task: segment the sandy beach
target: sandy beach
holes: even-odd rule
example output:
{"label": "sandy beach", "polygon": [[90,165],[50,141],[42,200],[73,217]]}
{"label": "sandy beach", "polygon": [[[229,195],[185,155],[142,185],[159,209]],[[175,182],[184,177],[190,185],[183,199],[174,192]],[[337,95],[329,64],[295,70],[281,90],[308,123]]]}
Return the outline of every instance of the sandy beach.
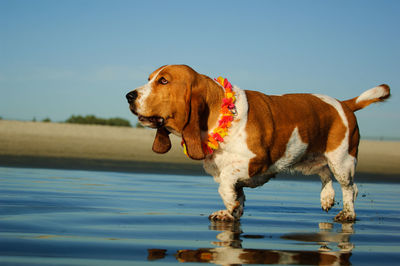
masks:
{"label": "sandy beach", "polygon": [[[164,171],[171,171],[175,173],[186,173],[199,174],[203,173],[201,162],[188,159],[183,153],[180,144],[181,139],[171,135],[172,149],[167,154],[161,155],[152,152],[151,148],[155,132],[154,130],[122,127],[114,127],[91,125],[83,125],[59,123],[27,122],[0,120],[0,165],[5,166],[53,168],[70,169],[84,169],[147,172],[146,171],[162,173]],[[356,171],[366,176],[371,175],[391,176],[400,174],[400,142],[362,140],[359,149],[359,162]]]}

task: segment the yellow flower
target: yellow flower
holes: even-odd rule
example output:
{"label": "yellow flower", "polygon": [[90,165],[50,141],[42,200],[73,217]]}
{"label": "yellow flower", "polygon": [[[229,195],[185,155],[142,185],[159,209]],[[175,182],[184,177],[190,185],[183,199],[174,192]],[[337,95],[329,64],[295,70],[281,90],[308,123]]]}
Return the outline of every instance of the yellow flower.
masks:
{"label": "yellow flower", "polygon": [[182,145],[183,147],[183,151],[186,156],[188,156],[186,144],[184,143]]}
{"label": "yellow flower", "polygon": [[224,78],[220,77],[217,78],[218,84],[219,82],[222,86],[224,83]]}
{"label": "yellow flower", "polygon": [[226,136],[227,134],[227,130],[223,128],[218,127],[214,129],[213,132],[214,133],[218,133],[222,138]]}
{"label": "yellow flower", "polygon": [[215,145],[214,143],[208,142],[208,144],[207,144],[210,148],[215,150],[218,149],[218,144]]}

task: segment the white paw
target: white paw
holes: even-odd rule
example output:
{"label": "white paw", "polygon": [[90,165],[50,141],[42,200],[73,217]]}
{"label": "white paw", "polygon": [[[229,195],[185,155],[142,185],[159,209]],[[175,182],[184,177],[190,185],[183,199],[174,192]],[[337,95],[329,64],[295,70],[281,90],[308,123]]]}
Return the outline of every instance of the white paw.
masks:
{"label": "white paw", "polygon": [[335,201],[334,202],[334,197],[328,196],[324,197],[321,197],[321,206],[324,211],[328,212],[334,205]]}
{"label": "white paw", "polygon": [[236,220],[235,217],[226,210],[222,210],[212,213],[209,217],[209,219],[213,221],[234,221]]}
{"label": "white paw", "polygon": [[327,212],[334,206],[335,200],[334,202],[335,193],[332,187],[327,185],[327,186],[322,189],[320,197],[321,205],[322,209]]}

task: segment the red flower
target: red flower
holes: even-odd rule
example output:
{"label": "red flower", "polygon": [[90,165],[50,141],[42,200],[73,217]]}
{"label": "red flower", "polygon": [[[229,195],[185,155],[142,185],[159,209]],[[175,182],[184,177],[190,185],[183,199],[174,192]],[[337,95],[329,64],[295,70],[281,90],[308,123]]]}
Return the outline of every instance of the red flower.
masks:
{"label": "red flower", "polygon": [[231,83],[226,79],[224,79],[224,82],[223,87],[227,89],[231,89],[232,87]]}
{"label": "red flower", "polygon": [[233,117],[231,116],[224,116],[217,122],[219,122],[219,126],[222,127],[228,127],[230,126],[230,122],[234,121],[233,120]]}
{"label": "red flower", "polygon": [[205,143],[203,143],[203,149],[206,153],[207,154],[213,154],[213,149],[212,149]]}
{"label": "red flower", "polygon": [[223,101],[222,106],[222,107],[226,106],[230,109],[234,108],[234,106],[233,99],[231,98],[223,98],[222,103]]}
{"label": "red flower", "polygon": [[219,133],[213,133],[212,136],[214,139],[220,142],[223,142],[224,140],[220,135]]}

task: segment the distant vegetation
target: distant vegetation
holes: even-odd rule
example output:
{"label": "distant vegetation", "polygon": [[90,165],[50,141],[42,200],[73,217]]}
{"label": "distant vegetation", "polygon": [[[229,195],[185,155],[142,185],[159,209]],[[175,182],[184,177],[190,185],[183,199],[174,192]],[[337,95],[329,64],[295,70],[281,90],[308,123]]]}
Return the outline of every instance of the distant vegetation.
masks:
{"label": "distant vegetation", "polygon": [[131,125],[129,121],[125,119],[119,118],[108,118],[110,119],[98,118],[93,115],[82,116],[78,115],[73,115],[65,121],[66,123],[85,124],[106,125],[110,126],[114,126],[131,127]]}
{"label": "distant vegetation", "polygon": [[[107,119],[103,118],[99,118],[94,115],[88,115],[84,116],[78,115],[71,115],[68,119],[64,121],[65,123],[84,124],[100,125],[113,126],[128,127],[132,127],[132,126],[129,120],[121,118],[115,117],[117,118],[111,118]],[[48,117],[47,117],[39,121],[49,123],[54,122]],[[139,128],[143,128],[143,127],[140,123],[136,123],[135,127]],[[34,118],[33,116],[32,122],[36,122],[38,121],[35,116]],[[2,116],[0,116],[0,120],[4,120]]]}

